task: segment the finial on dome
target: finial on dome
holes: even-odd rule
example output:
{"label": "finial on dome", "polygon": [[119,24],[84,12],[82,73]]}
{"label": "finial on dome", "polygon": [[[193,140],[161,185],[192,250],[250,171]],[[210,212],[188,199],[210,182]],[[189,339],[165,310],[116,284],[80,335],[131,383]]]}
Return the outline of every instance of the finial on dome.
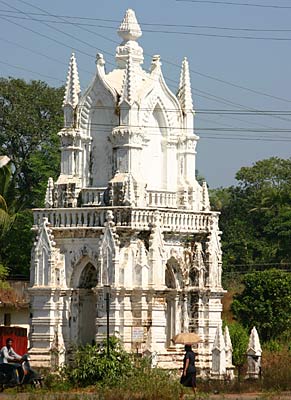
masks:
{"label": "finial on dome", "polygon": [[128,9],[125,14],[124,18],[119,28],[118,32],[119,36],[124,40],[116,49],[116,60],[119,67],[125,69],[129,58],[132,57],[132,62],[138,64],[138,65],[143,63],[143,49],[138,45],[137,39],[143,34],[138,23],[134,12],[132,9]]}
{"label": "finial on dome", "polygon": [[118,30],[118,33],[120,37],[126,41],[131,40],[137,40],[142,34],[142,32],[135,15],[135,13],[132,9],[128,9],[125,14],[124,18]]}

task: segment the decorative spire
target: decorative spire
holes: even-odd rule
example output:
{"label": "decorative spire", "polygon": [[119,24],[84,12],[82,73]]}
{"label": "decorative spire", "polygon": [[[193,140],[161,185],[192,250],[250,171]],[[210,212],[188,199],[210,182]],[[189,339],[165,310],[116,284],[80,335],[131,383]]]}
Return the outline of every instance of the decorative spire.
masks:
{"label": "decorative spire", "polygon": [[249,338],[248,348],[247,352],[248,354],[252,353],[258,356],[260,356],[262,352],[262,351],[259,338],[258,333],[255,327],[253,327]]}
{"label": "decorative spire", "polygon": [[133,62],[140,64],[143,62],[143,49],[138,45],[137,40],[142,34],[142,32],[137,20],[134,12],[132,9],[128,9],[125,14],[124,18],[118,30],[118,34],[123,40],[120,46],[117,47],[116,52],[116,58],[119,68],[125,68],[127,60],[131,57]]}
{"label": "decorative spire", "polygon": [[136,88],[135,74],[134,65],[130,56],[129,58],[126,65],[126,69],[124,75],[120,101],[120,105],[123,101],[127,101],[130,104],[132,104],[135,98]]}
{"label": "decorative spire", "polygon": [[142,32],[135,15],[135,13],[132,9],[128,9],[125,14],[124,18],[119,28],[118,33],[121,38],[125,41],[134,40],[134,41],[138,39],[142,34]]}
{"label": "decorative spire", "polygon": [[224,337],[222,333],[222,328],[220,324],[217,327],[217,328],[213,345],[212,352],[212,367],[211,374],[219,379],[223,377],[226,372],[225,348],[225,344]]}
{"label": "decorative spire", "polygon": [[213,350],[217,349],[217,350],[221,351],[225,349],[225,343],[221,325],[218,325],[217,328],[213,345]]}
{"label": "decorative spire", "polygon": [[70,60],[69,68],[68,71],[66,85],[65,94],[63,102],[63,107],[67,106],[65,105],[70,105],[74,110],[77,105],[79,100],[79,95],[81,91],[80,86],[79,77],[77,67],[77,65],[74,52],[72,54]]}
{"label": "decorative spire", "polygon": [[255,327],[253,327],[250,336],[248,345],[247,354],[248,365],[246,378],[249,379],[258,379],[261,375],[261,357],[262,351],[259,338],[258,333]]}
{"label": "decorative spire", "polygon": [[207,183],[204,181],[202,185],[202,197],[203,211],[210,211],[210,203],[208,190]]}
{"label": "decorative spire", "polygon": [[180,77],[179,89],[177,95],[178,98],[182,109],[185,113],[193,112],[193,105],[191,87],[189,68],[189,66],[187,58],[185,57],[182,63],[182,67]]}
{"label": "decorative spire", "polygon": [[53,206],[53,193],[54,185],[53,178],[49,177],[46,191],[45,200],[45,207],[48,208],[52,208]]}

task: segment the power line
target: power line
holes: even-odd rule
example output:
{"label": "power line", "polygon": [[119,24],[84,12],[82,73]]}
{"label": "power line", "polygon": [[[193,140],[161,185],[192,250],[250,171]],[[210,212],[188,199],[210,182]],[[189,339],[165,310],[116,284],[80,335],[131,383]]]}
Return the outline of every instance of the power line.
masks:
{"label": "power line", "polygon": [[178,2],[188,2],[204,4],[213,4],[222,5],[241,6],[253,7],[264,8],[283,9],[291,9],[291,6],[271,5],[256,4],[246,3],[239,3],[228,1],[224,1],[206,0],[175,0]]}
{"label": "power line", "polygon": [[[8,19],[4,17],[0,17],[10,23],[20,27],[24,29],[34,33],[51,41],[60,45],[71,49],[72,47],[67,45],[60,41],[49,36],[34,30],[21,24],[15,22]],[[80,49],[75,47],[76,50],[80,52],[80,54],[83,54],[91,58],[95,59],[95,57],[88,53],[87,53]]]}
{"label": "power line", "polygon": [[[39,55],[45,58],[58,63],[66,66],[67,68],[67,63],[63,62],[58,59],[48,56],[48,55],[43,53],[27,47],[15,42],[2,37],[0,37],[0,40],[4,41],[8,43],[16,46],[20,48],[24,49],[37,55]],[[91,75],[91,72],[83,69],[81,67],[80,71],[82,71],[86,73]],[[59,80],[62,82],[64,82],[64,80]]]}
{"label": "power line", "polygon": [[[143,29],[143,32],[165,34],[170,34],[192,36],[212,37],[217,38],[241,39],[248,40],[278,41],[291,41],[291,37],[269,37],[249,36],[227,35],[207,33],[191,32],[180,31],[172,30],[173,31],[165,30]],[[13,16],[13,18],[18,19],[27,20],[31,20],[38,22],[43,22],[57,24],[66,24],[81,27],[88,26],[109,29],[116,29],[116,26],[111,26],[91,24],[84,24],[76,22],[64,21],[59,21],[42,19],[38,19],[29,17]],[[208,27],[208,29],[224,29],[233,30],[230,28],[220,28]],[[250,29],[236,29],[242,31],[253,31]],[[5,17],[11,18],[11,15],[4,14]],[[281,30],[280,32],[284,31],[287,32],[291,32],[291,30]],[[266,32],[269,30],[263,30]]]}
{"label": "power line", "polygon": [[[286,102],[291,103],[291,100],[282,98],[277,96],[275,96],[259,91],[230,82],[217,78],[214,77],[208,74],[202,73],[191,68],[190,67],[190,72],[192,72],[201,76],[217,81],[221,83],[227,84],[231,86],[257,94],[267,97]],[[39,7],[34,6],[30,3],[23,0],[19,0],[17,1],[21,2],[48,14],[49,14],[47,11]],[[119,43],[102,35],[98,34],[95,32],[85,29],[87,31],[114,43],[119,44]],[[177,64],[166,60],[163,61],[166,63],[175,66],[175,67],[180,69],[180,65]],[[151,57],[151,55],[144,53],[148,56]],[[62,18],[61,19],[65,21],[65,20],[66,19]],[[212,96],[214,95],[209,94]]]}
{"label": "power line", "polygon": [[[49,27],[49,28],[61,33],[67,36],[71,39],[72,39],[76,40],[85,45],[94,49],[95,49],[95,51],[101,50],[76,37],[75,36],[68,33],[55,27],[50,26],[50,25],[45,22],[42,22],[44,25]],[[20,10],[15,7],[10,5],[4,1],[2,0],[0,0],[0,2],[8,6],[9,7],[18,11],[25,15],[27,14],[25,12]],[[103,50],[104,54],[107,54],[111,56],[111,53],[107,52]],[[82,51],[82,53],[87,55],[89,54]],[[41,36],[45,36],[44,35],[38,32]],[[31,21],[35,19],[30,17]],[[45,35],[47,38],[49,37]],[[91,55],[88,56],[92,57]],[[5,18],[4,18],[4,19],[8,20]]]}
{"label": "power line", "polygon": [[32,73],[47,78],[52,79],[56,81],[61,82],[63,85],[65,82],[61,80],[51,76],[40,73],[39,72],[24,68],[24,67],[19,66],[15,65],[2,61],[0,61],[1,64],[17,69]]}
{"label": "power line", "polygon": [[[217,101],[221,102],[222,99],[222,102],[235,105],[241,107],[239,108],[245,107],[244,105],[232,102],[219,96],[215,96],[211,94],[209,95],[215,99],[210,99],[213,101]],[[23,3],[27,4],[42,11],[44,11],[44,10],[34,6],[29,3],[22,0],[17,0]],[[26,14],[26,13],[21,11],[14,7],[9,6],[7,3],[6,3],[2,1],[1,2],[7,5],[11,8],[15,9],[19,11],[24,14]],[[278,116],[274,116],[274,118],[282,119],[283,120],[290,121],[290,120]],[[179,65],[169,62],[168,63],[180,68],[180,66],[177,66]],[[202,91],[198,89],[195,89],[199,92],[209,94],[206,92]],[[52,30],[53,29],[52,27],[45,23],[45,25],[49,26]],[[106,39],[114,42],[114,41],[107,38],[104,39]],[[68,35],[71,37],[76,38],[72,35]],[[95,32],[89,31],[90,32],[95,34]],[[81,52],[84,54],[84,52],[82,50]],[[23,28],[27,29],[26,27]],[[96,34],[99,36],[101,35]],[[88,55],[86,52],[85,54]],[[111,55],[110,53],[107,54]],[[204,74],[199,73],[202,75]],[[61,31],[62,33],[64,32],[62,31]],[[62,45],[64,45],[63,42]],[[15,21],[14,23],[16,24]],[[196,70],[195,72],[197,73]],[[250,90],[252,91],[251,88]],[[217,99],[219,100],[214,100]],[[19,25],[18,23],[17,25]],[[68,47],[67,45],[66,47]],[[110,62],[109,64],[111,64]],[[215,77],[214,79],[216,79]],[[175,83],[177,83],[176,81]],[[265,93],[264,95],[266,95]],[[269,94],[268,96],[270,96]],[[254,108],[253,110],[255,110]],[[285,99],[284,100],[285,102]]]}
{"label": "power line", "polygon": [[[173,27],[192,28],[207,29],[228,30],[241,31],[264,32],[291,32],[291,29],[276,29],[254,28],[242,28],[234,27],[216,26],[208,25],[178,24],[166,23],[168,24],[160,23],[154,23],[139,21],[139,25],[144,26],[152,26]],[[26,14],[40,16],[49,16],[57,18],[61,18],[83,20],[98,21],[107,22],[120,23],[120,20],[109,19],[88,17],[61,15],[53,14],[48,12],[44,13],[26,12]],[[0,10],[0,12],[15,13],[19,13],[18,11],[6,10]],[[100,25],[94,25],[84,24],[78,23],[78,25],[91,26],[95,26],[100,27]],[[70,24],[72,22],[65,21]],[[108,27],[107,25],[103,27]]]}
{"label": "power line", "polygon": [[[266,110],[260,109],[256,110],[244,109],[240,110],[232,109],[206,109],[202,108],[200,109],[195,109],[195,114],[203,114],[222,115],[226,114],[227,115],[245,115],[249,116],[253,115],[258,116],[269,116],[284,115],[291,116],[291,110],[280,110],[264,109]],[[95,109],[112,110],[116,110],[116,106],[105,106],[93,106],[90,108]],[[153,111],[152,108],[146,107],[140,107],[137,111]],[[167,108],[167,112],[177,112],[177,108]],[[158,112],[165,112],[161,109],[154,109]]]}

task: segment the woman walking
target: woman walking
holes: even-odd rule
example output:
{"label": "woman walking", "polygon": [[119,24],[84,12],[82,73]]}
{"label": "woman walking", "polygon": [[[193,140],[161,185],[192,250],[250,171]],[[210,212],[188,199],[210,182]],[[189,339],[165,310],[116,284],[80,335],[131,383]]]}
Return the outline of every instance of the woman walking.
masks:
{"label": "woman walking", "polygon": [[[190,344],[186,344],[185,347],[185,353],[183,361],[183,370],[180,382],[183,386],[192,388],[194,395],[196,395],[196,375],[195,358],[195,354],[192,350],[192,348]],[[183,392],[179,399],[183,399],[184,395]]]}

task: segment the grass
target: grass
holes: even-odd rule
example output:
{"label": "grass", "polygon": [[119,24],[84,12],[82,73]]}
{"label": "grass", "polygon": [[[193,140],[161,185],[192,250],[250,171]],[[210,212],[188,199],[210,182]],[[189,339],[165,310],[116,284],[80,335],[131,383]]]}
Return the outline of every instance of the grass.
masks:
{"label": "grass", "polygon": [[[25,388],[25,393],[19,393],[14,389],[9,389],[3,393],[9,395],[8,399],[19,400],[177,400],[182,389],[186,395],[185,400],[195,399],[190,389],[181,387],[177,378],[177,374],[169,371],[148,368],[139,366],[132,371],[130,376],[125,376],[113,381],[108,381],[104,380],[95,385],[84,388],[79,388],[75,387],[62,377],[54,374],[44,374],[45,378],[45,388],[35,391],[29,388]],[[240,382],[236,379],[230,382],[211,381],[198,381],[199,398],[204,400],[211,399],[221,400],[226,399],[228,394],[235,393],[240,395],[239,399],[243,400],[248,393],[260,393],[252,400],[274,400],[287,399],[288,397],[280,393],[291,390],[291,352],[286,348],[279,351],[264,350],[262,360],[262,379],[254,381],[246,380],[243,377]],[[244,367],[242,376],[245,376],[246,368]],[[6,400],[4,396],[2,400]]]}

